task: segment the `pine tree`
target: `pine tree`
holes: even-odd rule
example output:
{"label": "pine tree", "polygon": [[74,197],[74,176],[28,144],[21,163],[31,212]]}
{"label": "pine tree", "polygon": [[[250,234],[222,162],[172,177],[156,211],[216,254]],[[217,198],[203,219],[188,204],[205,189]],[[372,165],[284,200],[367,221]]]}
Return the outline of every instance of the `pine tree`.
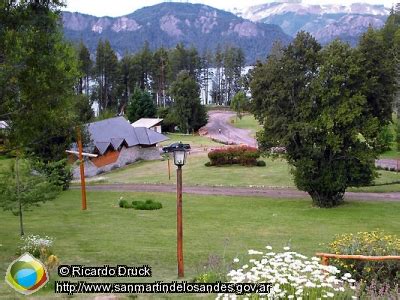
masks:
{"label": "pine tree", "polygon": [[93,63],[90,57],[90,53],[88,49],[85,44],[81,41],[78,47],[77,54],[78,52],[78,65],[80,73],[80,77],[79,78],[77,91],[80,95],[84,92],[88,96],[90,92],[90,84],[89,86],[90,79]]}
{"label": "pine tree", "polygon": [[172,84],[170,93],[174,100],[173,111],[175,117],[178,121],[178,125],[181,132],[190,133],[188,132],[196,131],[207,123],[207,114],[205,108],[200,101],[200,91],[198,83],[193,78],[188,71],[181,71],[178,75],[176,80]]}
{"label": "pine tree", "polygon": [[117,102],[118,80],[119,75],[118,72],[118,61],[117,57],[108,40],[103,42],[100,38],[97,48],[96,53],[96,60],[94,69],[97,83],[97,93],[99,104],[100,112],[109,109],[117,113],[118,100]]}
{"label": "pine tree", "polygon": [[360,186],[370,183],[376,175],[374,168],[374,161],[384,148],[384,142],[380,137],[382,131],[391,119],[394,90],[394,78],[393,65],[388,62],[388,50],[384,45],[383,39],[371,29],[363,37],[357,49],[352,49],[339,41],[335,41],[322,50],[316,40],[307,33],[300,32],[292,43],[282,51],[281,55],[271,55],[265,64],[258,64],[254,71],[251,86],[253,101],[253,111],[256,117],[263,125],[263,129],[257,136],[262,149],[268,149],[275,146],[284,146],[287,151],[287,159],[292,168],[295,183],[298,188],[309,193],[315,205],[322,207],[332,207],[342,203],[346,189],[351,186]]}
{"label": "pine tree", "polygon": [[65,156],[65,149],[69,146],[76,122],[74,106],[76,101],[74,94],[74,87],[78,77],[75,51],[63,38],[60,17],[61,1],[35,1],[2,1],[0,7],[0,17],[2,26],[0,26],[0,90],[1,106],[0,111],[6,115],[11,126],[9,138],[11,148],[18,148],[24,153],[35,155],[46,161],[59,160]]}
{"label": "pine tree", "polygon": [[151,75],[153,79],[153,89],[156,95],[157,105],[160,106],[166,107],[167,89],[168,91],[170,81],[171,73],[171,68],[168,53],[165,48],[161,47],[154,52],[153,58],[153,62],[152,71]]}
{"label": "pine tree", "polygon": [[134,122],[142,118],[150,118],[155,117],[156,113],[156,108],[150,94],[146,91],[142,91],[140,88],[136,88],[133,93],[132,98],[128,105],[127,112],[127,116],[130,122]]}

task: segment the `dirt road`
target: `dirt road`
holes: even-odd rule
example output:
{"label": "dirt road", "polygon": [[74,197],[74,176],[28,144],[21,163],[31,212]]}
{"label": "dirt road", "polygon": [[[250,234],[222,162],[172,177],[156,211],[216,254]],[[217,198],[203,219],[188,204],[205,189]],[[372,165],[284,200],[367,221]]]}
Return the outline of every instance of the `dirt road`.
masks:
{"label": "dirt road", "polygon": [[[281,198],[309,198],[308,194],[295,189],[280,189],[248,187],[223,187],[201,186],[183,186],[183,193],[205,195],[216,195],[252,197]],[[146,184],[102,184],[100,185],[91,185],[87,186],[87,190],[100,191],[119,191],[152,192],[176,193],[176,185]],[[361,193],[347,192],[345,196],[347,200],[376,201],[400,202],[400,192],[396,193]],[[78,186],[73,186],[72,189],[76,189],[81,188]]]}
{"label": "dirt road", "polygon": [[244,144],[255,147],[257,146],[257,142],[251,135],[251,131],[237,128],[231,125],[230,119],[235,116],[235,112],[225,111],[209,111],[209,119],[208,123],[205,127],[207,134],[206,136],[223,142],[237,144]]}
{"label": "dirt road", "polygon": [[375,165],[385,169],[395,170],[400,171],[400,160],[390,159],[378,159],[380,160],[376,160]]}

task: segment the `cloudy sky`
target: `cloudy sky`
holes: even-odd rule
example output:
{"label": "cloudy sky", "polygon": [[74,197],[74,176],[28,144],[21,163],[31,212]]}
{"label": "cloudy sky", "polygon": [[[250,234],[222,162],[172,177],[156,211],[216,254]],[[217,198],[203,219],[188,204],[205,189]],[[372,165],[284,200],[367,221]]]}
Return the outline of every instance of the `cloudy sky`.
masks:
{"label": "cloudy sky", "polygon": [[[162,2],[167,2],[169,1],[151,0],[145,1],[141,0],[69,0],[65,0],[67,7],[64,9],[73,12],[79,12],[97,16],[119,16],[128,14],[142,7],[156,4]],[[192,0],[191,3],[201,3],[222,9],[228,9],[236,7],[250,6],[274,1],[268,0],[245,0],[247,1],[239,0],[216,0],[218,1],[206,0],[200,1]],[[353,2],[363,2],[373,4],[383,4],[388,7],[391,7],[393,3],[400,1],[398,0],[359,0],[355,1],[343,0],[303,0],[304,3],[319,4],[328,4],[332,3],[337,4],[343,4]],[[178,0],[173,2],[179,2]],[[187,2],[183,0],[182,2]]]}

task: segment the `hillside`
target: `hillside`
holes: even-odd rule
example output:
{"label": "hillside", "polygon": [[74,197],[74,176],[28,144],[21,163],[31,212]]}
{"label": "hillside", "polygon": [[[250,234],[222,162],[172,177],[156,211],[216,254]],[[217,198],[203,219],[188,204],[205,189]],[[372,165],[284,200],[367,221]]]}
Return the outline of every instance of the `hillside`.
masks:
{"label": "hillside", "polygon": [[199,49],[200,53],[207,49],[213,50],[219,45],[234,45],[243,49],[246,53],[247,63],[252,64],[258,59],[264,59],[269,52],[274,41],[279,40],[284,43],[288,43],[291,39],[279,26],[253,22],[239,17],[234,14],[200,4],[180,3],[164,3],[143,8],[132,13],[118,18],[104,17],[96,17],[77,13],[63,12],[63,21],[65,34],[67,38],[73,41],[78,41],[82,39],[93,53],[96,48],[99,39],[108,39],[116,52],[121,56],[127,52],[134,52],[140,49],[147,40],[153,49],[163,46],[168,48],[176,46],[177,43],[181,42],[188,46],[192,45]]}
{"label": "hillside", "polygon": [[364,3],[356,3],[344,5],[331,4],[329,5],[315,5],[305,4],[300,1],[279,1],[250,7],[240,10],[235,11],[236,14],[242,17],[253,21],[277,25],[281,27],[285,33],[291,36],[295,36],[298,31],[303,30],[310,32],[320,43],[327,43],[337,38],[350,42],[352,45],[356,44],[361,34],[367,30],[370,25],[377,29],[383,26],[390,11],[382,5],[372,5]]}

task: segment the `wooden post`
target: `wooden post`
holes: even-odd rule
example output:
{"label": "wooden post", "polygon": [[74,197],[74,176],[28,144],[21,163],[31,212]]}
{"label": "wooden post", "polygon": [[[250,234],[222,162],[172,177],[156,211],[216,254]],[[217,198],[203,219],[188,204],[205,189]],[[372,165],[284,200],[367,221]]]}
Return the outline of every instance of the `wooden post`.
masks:
{"label": "wooden post", "polygon": [[167,160],[168,162],[168,172],[169,180],[171,180],[171,173],[170,160],[169,155]]}
{"label": "wooden post", "polygon": [[184,273],[183,250],[183,235],[182,212],[182,167],[178,165],[177,172],[177,251],[178,273],[178,278],[182,278],[184,277]]}
{"label": "wooden post", "polygon": [[78,145],[79,156],[80,164],[80,170],[81,184],[82,204],[82,210],[86,210],[87,209],[86,192],[85,178],[84,167],[84,161],[82,152],[83,152],[82,142],[81,131],[79,127],[77,127]]}
{"label": "wooden post", "polygon": [[325,256],[322,256],[322,260],[321,258],[322,261],[322,265],[327,266],[329,266],[329,258]]}

